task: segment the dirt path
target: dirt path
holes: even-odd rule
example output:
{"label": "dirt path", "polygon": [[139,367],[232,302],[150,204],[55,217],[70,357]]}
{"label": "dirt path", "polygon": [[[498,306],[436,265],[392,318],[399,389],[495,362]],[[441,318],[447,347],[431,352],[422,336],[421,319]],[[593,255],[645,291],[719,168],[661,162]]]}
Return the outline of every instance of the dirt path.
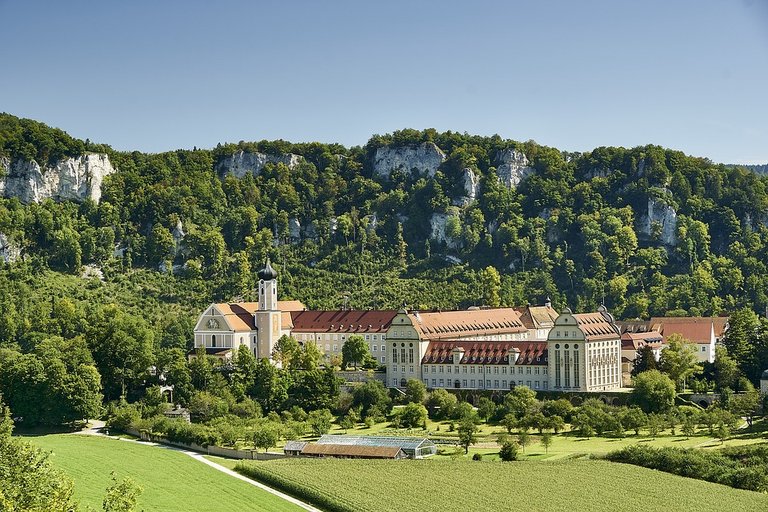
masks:
{"label": "dirt path", "polygon": [[73,434],[79,434],[101,436],[122,441],[130,442],[177,451],[185,454],[200,462],[205,464],[234,478],[238,479],[283,499],[305,510],[312,512],[323,512],[322,510],[259,482],[246,477],[228,468],[209,460],[202,454],[196,452],[175,447],[152,442],[130,439],[108,435],[102,432],[105,425],[104,421],[93,420],[88,428]]}

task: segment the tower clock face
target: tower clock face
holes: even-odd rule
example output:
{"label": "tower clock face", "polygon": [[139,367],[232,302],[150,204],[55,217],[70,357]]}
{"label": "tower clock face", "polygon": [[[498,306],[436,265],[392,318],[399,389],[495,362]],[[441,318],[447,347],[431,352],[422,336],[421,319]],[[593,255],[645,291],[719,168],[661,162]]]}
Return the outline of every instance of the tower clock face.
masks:
{"label": "tower clock face", "polygon": [[207,325],[209,329],[218,329],[219,327],[219,323],[216,319],[212,318],[208,320]]}

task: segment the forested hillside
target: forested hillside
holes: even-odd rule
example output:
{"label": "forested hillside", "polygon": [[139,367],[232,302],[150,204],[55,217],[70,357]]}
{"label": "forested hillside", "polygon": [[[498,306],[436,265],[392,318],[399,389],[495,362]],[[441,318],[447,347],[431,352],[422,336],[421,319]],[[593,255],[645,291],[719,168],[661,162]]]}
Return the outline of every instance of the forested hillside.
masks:
{"label": "forested hillside", "polygon": [[[195,149],[153,154],[115,151],[108,146],[75,139],[60,130],[5,114],[0,117],[0,155],[8,162],[34,159],[41,165],[88,152],[105,152],[118,172],[103,178],[101,201],[23,203],[13,198],[0,199],[0,233],[22,254],[1,279],[38,279],[43,268],[78,276],[84,264],[101,266],[108,282],[131,275],[139,269],[177,273],[167,286],[197,289],[196,302],[251,296],[255,271],[268,253],[281,267],[281,296],[300,299],[312,307],[396,307],[404,301],[419,308],[451,308],[484,303],[510,305],[540,302],[549,294],[556,304],[587,311],[603,301],[619,318],[669,314],[720,314],[746,307],[762,313],[767,305],[768,178],[660,147],[600,148],[579,155],[536,144],[449,132],[405,130],[382,136],[374,135],[364,147],[347,148],[334,144],[267,141],[220,145],[211,150]],[[439,157],[433,169],[399,168],[384,172],[376,166],[385,148],[389,155],[419,147]],[[267,156],[256,171],[244,172],[231,168],[239,154]],[[3,317],[19,305],[7,286],[0,288]]]}

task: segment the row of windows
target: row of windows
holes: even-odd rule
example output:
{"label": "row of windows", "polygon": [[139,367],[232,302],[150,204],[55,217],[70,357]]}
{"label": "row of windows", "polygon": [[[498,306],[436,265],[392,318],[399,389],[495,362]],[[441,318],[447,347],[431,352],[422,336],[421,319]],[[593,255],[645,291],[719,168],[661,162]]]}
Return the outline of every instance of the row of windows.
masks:
{"label": "row of windows", "polygon": [[[460,373],[460,368],[462,373],[483,373],[483,366],[456,366],[434,365],[424,367],[424,373]],[[527,367],[517,366],[517,373],[521,375],[524,373],[528,375],[534,374],[539,375],[543,369],[543,374],[547,373],[546,367],[534,366],[536,367],[526,366]],[[485,373],[502,374],[506,375],[508,373],[508,366],[485,366]],[[509,369],[509,374],[515,374],[515,366]]]}
{"label": "row of windows", "polygon": [[[326,333],[324,334],[296,334],[296,339],[304,341],[308,340],[325,341],[346,341],[346,334],[330,334]],[[381,341],[386,341],[386,335],[382,334],[381,335],[372,335],[366,334],[364,337],[366,341],[379,341],[379,336],[380,336]]]}
{"label": "row of windows", "polygon": [[[501,380],[497,379],[492,380],[488,379],[457,379],[453,380],[449,379],[432,379],[426,378],[422,380],[426,386],[434,388],[439,387],[461,388],[502,389],[510,389],[516,385],[522,386],[524,385],[532,389],[548,389],[548,381],[536,381],[526,380],[511,381],[504,379]],[[393,386],[404,385],[402,379],[392,378]]]}

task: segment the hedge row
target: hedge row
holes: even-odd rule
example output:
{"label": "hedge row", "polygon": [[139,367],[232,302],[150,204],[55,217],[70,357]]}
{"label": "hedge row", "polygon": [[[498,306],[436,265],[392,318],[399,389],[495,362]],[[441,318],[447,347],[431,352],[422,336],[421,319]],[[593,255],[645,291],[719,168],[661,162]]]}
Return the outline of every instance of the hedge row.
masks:
{"label": "hedge row", "polygon": [[608,460],[636,465],[682,476],[704,480],[741,489],[763,492],[768,491],[768,445],[747,446],[719,451],[708,451],[665,447],[661,448],[634,445],[610,453],[606,456]]}

